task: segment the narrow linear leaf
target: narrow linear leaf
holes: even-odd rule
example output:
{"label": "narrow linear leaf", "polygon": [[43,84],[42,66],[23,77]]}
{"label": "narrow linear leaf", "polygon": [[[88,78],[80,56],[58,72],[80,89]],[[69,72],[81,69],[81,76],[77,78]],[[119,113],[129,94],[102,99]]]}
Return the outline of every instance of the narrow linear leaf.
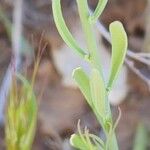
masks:
{"label": "narrow linear leaf", "polygon": [[84,72],[82,68],[78,67],[80,68],[75,69],[73,72],[73,77],[76,82],[78,85],[80,89],[87,101],[90,106],[92,107],[93,103],[92,105],[90,90],[89,79],[85,72]]}
{"label": "narrow linear leaf", "polygon": [[114,83],[114,82],[117,78],[123,64],[125,57],[127,49],[128,42],[127,41],[127,36],[123,26],[121,22],[117,21],[116,21],[112,23],[111,22],[109,29],[111,34],[112,44],[112,51],[111,66],[109,78],[107,86],[108,91],[109,89],[110,91],[112,87]]}
{"label": "narrow linear leaf", "polygon": [[105,113],[107,109],[106,91],[104,82],[101,75],[97,69],[92,69],[92,72],[90,80],[90,89],[92,98],[92,102],[94,105],[96,109],[98,114],[102,117],[106,115]]}
{"label": "narrow linear leaf", "polygon": [[28,128],[28,130],[25,135],[21,138],[20,143],[20,147],[22,150],[29,149],[30,149],[33,142],[34,137],[36,129],[37,117],[37,105],[35,96],[33,92],[33,90],[30,84],[22,75],[18,74],[17,75],[17,76],[21,81],[23,84],[24,88],[24,92],[26,92],[23,94],[27,94],[26,97],[27,95],[26,99],[27,97],[25,104],[26,102],[26,112],[28,115],[29,122],[27,123],[29,123]]}
{"label": "narrow linear leaf", "polygon": [[63,17],[61,7],[60,0],[53,0],[52,3],[52,7],[54,19],[55,23],[60,35],[61,35],[62,38],[70,48],[71,48],[78,54],[83,58],[84,58],[86,54],[78,45],[76,41],[73,37],[66,25],[66,24]]}
{"label": "narrow linear leaf", "polygon": [[94,12],[90,17],[90,19],[89,17],[90,23],[95,23],[98,19],[105,8],[108,1],[109,0],[99,0],[99,1],[96,8]]}

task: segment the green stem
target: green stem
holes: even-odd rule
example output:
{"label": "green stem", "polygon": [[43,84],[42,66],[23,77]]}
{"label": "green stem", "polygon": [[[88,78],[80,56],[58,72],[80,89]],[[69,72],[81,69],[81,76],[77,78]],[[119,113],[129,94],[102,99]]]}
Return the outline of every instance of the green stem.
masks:
{"label": "green stem", "polygon": [[94,12],[89,18],[90,23],[95,23],[98,19],[101,14],[106,6],[107,2],[109,1],[107,0],[99,0],[99,1],[96,8]]}
{"label": "green stem", "polygon": [[115,133],[114,132],[111,140],[110,139],[110,143],[108,149],[109,150],[118,150],[118,148],[119,150],[118,145]]}
{"label": "green stem", "polygon": [[77,2],[79,13],[81,20],[83,30],[85,35],[87,46],[89,53],[90,57],[89,55],[89,60],[92,66],[100,71],[101,75],[102,73],[102,69],[101,69],[102,67],[101,66],[100,59],[97,46],[96,39],[95,37],[93,28],[89,21],[89,10],[87,0],[77,0]]}
{"label": "green stem", "polygon": [[[87,49],[88,49],[90,55],[89,58],[90,63],[94,69],[95,68],[98,69],[102,76],[103,77],[101,64],[98,50],[95,36],[94,35],[94,31],[93,26],[90,21],[89,18],[90,18],[88,4],[87,0],[77,0],[77,3],[80,17],[82,25],[83,30],[84,32],[87,45]],[[108,150],[118,150],[118,146],[115,133],[113,133],[113,135],[111,139],[110,140],[109,147],[108,145]],[[104,125],[102,125],[103,128],[106,135],[106,136],[109,135],[110,131],[110,129],[106,129]],[[95,16],[97,16],[93,18],[96,19],[100,11],[99,12],[100,5],[98,5],[97,11]],[[98,120],[100,119],[98,114],[97,113]],[[106,97],[108,96],[107,94]],[[109,105],[108,107],[110,107]],[[111,115],[111,112],[110,113]]]}

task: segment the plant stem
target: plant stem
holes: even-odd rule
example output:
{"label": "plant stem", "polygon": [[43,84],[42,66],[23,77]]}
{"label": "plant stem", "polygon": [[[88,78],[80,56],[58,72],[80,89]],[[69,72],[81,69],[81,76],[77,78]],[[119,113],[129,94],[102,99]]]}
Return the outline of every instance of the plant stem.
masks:
{"label": "plant stem", "polygon": [[105,7],[108,1],[109,0],[99,0],[99,1],[96,8],[94,12],[90,17],[91,18],[89,18],[91,23],[96,23],[96,22],[101,14],[104,10]]}
{"label": "plant stem", "polygon": [[[77,0],[77,3],[80,17],[82,25],[83,30],[84,32],[87,45],[87,48],[89,52],[89,61],[92,67],[93,68],[94,68],[98,69],[102,77],[103,77],[101,64],[99,55],[97,46],[96,39],[94,33],[93,25],[90,23],[89,18],[90,14],[89,13],[88,3],[87,0]],[[115,133],[113,133],[113,135],[109,143],[109,145],[108,150],[118,150],[118,146]],[[108,135],[110,133],[110,129],[106,129],[102,124],[102,126],[104,129],[105,134]],[[108,96],[109,95],[106,95],[106,100]],[[111,112],[110,113],[111,115]]]}
{"label": "plant stem", "polygon": [[77,2],[79,13],[81,19],[82,27],[84,32],[87,45],[87,48],[89,52],[89,60],[92,66],[93,67],[99,70],[102,75],[102,69],[101,69],[102,67],[101,66],[100,59],[97,46],[96,39],[95,37],[93,28],[89,21],[89,10],[87,0],[77,0]]}
{"label": "plant stem", "polygon": [[113,133],[112,137],[109,143],[108,149],[105,150],[119,150],[117,141],[115,133]]}

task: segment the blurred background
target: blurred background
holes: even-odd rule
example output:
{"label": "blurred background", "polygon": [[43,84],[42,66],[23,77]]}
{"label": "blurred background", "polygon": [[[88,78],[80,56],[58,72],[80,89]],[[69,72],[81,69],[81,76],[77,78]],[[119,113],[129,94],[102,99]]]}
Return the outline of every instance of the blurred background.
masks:
{"label": "blurred background", "polygon": [[[68,48],[59,35],[56,28],[53,20],[51,4],[51,0],[0,0],[0,86],[1,84],[0,93],[0,117],[3,118],[3,111],[5,108],[6,99],[4,95],[6,94],[10,84],[9,75],[9,65],[14,56],[19,61],[15,61],[18,71],[21,72],[26,68],[28,78],[30,79],[33,69],[33,62],[39,50],[43,50],[43,54],[37,75],[35,87],[35,91],[37,98],[39,107],[38,114],[38,125],[33,150],[72,150],[69,144],[69,139],[70,135],[77,131],[77,123],[79,118],[83,127],[86,126],[95,134],[100,135],[101,131],[100,127],[87,103],[74,82],[71,77],[71,73],[74,68],[82,65],[88,73],[88,65],[81,60]],[[109,42],[106,37],[109,36],[107,32],[109,25],[112,21],[119,20],[122,22],[128,35],[129,43],[129,50],[127,54],[126,60],[117,83],[110,95],[110,100],[114,117],[114,120],[118,115],[118,105],[122,111],[122,116],[116,131],[119,144],[121,150],[132,150],[138,125],[143,124],[145,131],[150,131],[150,46],[150,0],[109,0],[106,8],[95,28],[95,32],[97,37],[104,70],[106,76],[109,69],[110,53],[111,47]],[[63,13],[67,24],[72,33],[78,41],[80,45],[85,46],[84,38],[77,9],[75,0],[61,0],[62,4]],[[4,132],[4,121],[1,119],[0,138],[0,148],[1,150],[5,149]],[[94,10],[98,0],[89,0],[89,6],[91,10]]]}

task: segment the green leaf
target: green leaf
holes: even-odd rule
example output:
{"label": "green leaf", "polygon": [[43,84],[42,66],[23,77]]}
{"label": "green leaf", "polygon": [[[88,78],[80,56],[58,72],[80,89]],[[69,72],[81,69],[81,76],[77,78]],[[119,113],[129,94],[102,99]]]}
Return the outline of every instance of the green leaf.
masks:
{"label": "green leaf", "polygon": [[61,35],[62,38],[70,48],[71,48],[78,54],[83,58],[84,58],[86,54],[78,45],[76,41],[73,37],[66,25],[66,24],[63,17],[60,3],[60,0],[53,0],[52,3],[52,7],[54,19],[55,23],[60,35]]}
{"label": "green leaf", "polygon": [[78,68],[73,71],[73,77],[76,82],[77,83],[79,88],[87,101],[90,106],[94,112],[99,122],[102,122],[102,116],[99,115],[99,111],[100,107],[98,110],[94,107],[97,107],[96,103],[95,105],[93,99],[91,95],[91,89],[90,85],[89,78],[86,74],[81,67]]}
{"label": "green leaf", "polygon": [[90,19],[89,17],[90,23],[95,23],[97,21],[101,14],[104,10],[104,8],[105,8],[108,1],[109,0],[99,0],[99,1],[96,8],[94,12],[90,17]]}
{"label": "green leaf", "polygon": [[73,134],[70,139],[70,143],[72,146],[81,150],[88,150],[89,149],[88,146],[82,139],[79,135]]}
{"label": "green leaf", "polygon": [[22,149],[23,150],[30,149],[32,145],[36,129],[37,117],[37,104],[35,96],[33,92],[33,90],[30,84],[22,75],[18,74],[17,73],[17,77],[22,81],[24,89],[23,90],[23,97],[26,98],[24,105],[24,110],[23,115],[28,115],[24,117],[28,117],[25,119],[28,119],[28,124],[26,134],[25,132],[23,137],[22,135],[19,145],[21,150]]}
{"label": "green leaf", "polygon": [[78,68],[73,71],[73,77],[76,82],[78,85],[81,91],[86,99],[88,103],[91,107],[93,106],[91,98],[90,87],[89,82],[89,78],[86,74],[81,67]]}
{"label": "green leaf", "polygon": [[116,22],[111,23],[109,29],[111,34],[112,44],[112,51],[111,66],[109,78],[107,86],[108,91],[110,91],[111,90],[115,80],[116,80],[123,64],[125,57],[127,49],[128,42],[127,41],[127,36],[123,26],[119,21],[114,21]]}
{"label": "green leaf", "polygon": [[105,115],[106,117],[106,115],[108,108],[108,102],[106,98],[106,91],[104,81],[100,73],[97,69],[92,69],[92,73],[90,79],[90,88],[92,99],[92,101],[99,116],[101,116],[102,119]]}
{"label": "green leaf", "polygon": [[74,134],[73,134],[70,139],[70,144],[74,147],[81,150],[102,150],[104,149],[100,146],[102,145],[98,145],[101,143],[97,143],[97,145],[92,144],[95,143],[94,142],[93,140],[93,143],[90,141],[94,139],[95,140],[95,137],[97,138],[96,140],[99,140],[100,141],[98,137],[96,137],[97,136],[91,134],[91,137],[88,133],[87,135],[83,134],[82,137],[80,135]]}

